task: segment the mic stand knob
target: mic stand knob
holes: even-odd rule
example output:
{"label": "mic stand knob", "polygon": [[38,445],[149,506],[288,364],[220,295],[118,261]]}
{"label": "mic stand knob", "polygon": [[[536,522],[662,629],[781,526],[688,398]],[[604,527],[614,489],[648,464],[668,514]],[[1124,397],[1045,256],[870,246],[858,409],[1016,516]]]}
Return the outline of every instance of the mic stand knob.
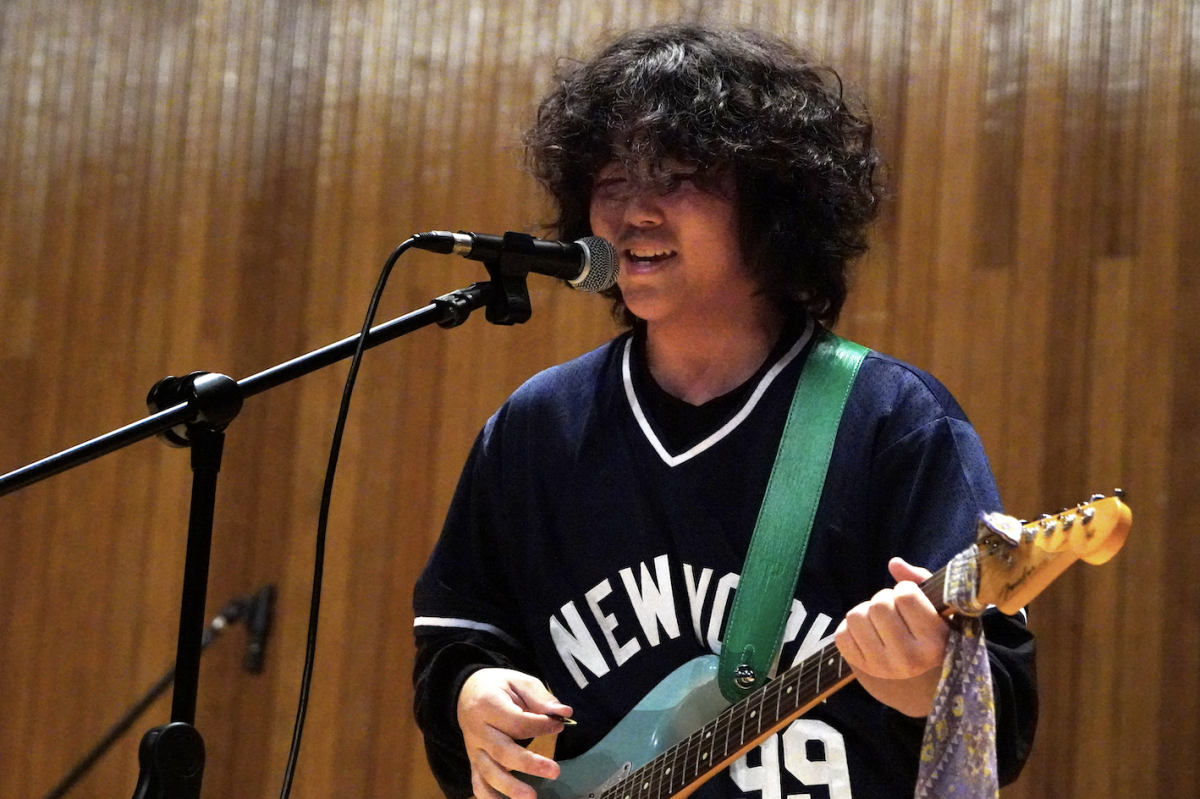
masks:
{"label": "mic stand knob", "polygon": [[471,312],[487,304],[489,293],[492,289],[491,282],[477,282],[468,287],[458,290],[434,299],[433,304],[437,306],[443,314],[443,318],[436,323],[442,328],[449,329],[462,325],[468,318]]}
{"label": "mic stand knob", "polygon": [[149,730],[144,736],[139,747],[139,761],[141,772],[133,799],[200,799],[205,753],[203,741],[197,730],[189,724],[182,722],[175,722]]}

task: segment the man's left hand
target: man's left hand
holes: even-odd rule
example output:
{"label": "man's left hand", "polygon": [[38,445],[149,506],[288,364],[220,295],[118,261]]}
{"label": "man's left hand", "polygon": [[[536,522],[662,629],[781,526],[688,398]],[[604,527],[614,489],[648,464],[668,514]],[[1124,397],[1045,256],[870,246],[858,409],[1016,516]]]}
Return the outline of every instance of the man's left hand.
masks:
{"label": "man's left hand", "polygon": [[864,687],[880,701],[910,716],[925,716],[930,711],[939,680],[950,629],[916,584],[931,576],[927,570],[913,566],[898,557],[889,561],[889,572],[898,583],[894,588],[881,591],[870,600],[853,608],[839,626],[835,634],[836,645]]}

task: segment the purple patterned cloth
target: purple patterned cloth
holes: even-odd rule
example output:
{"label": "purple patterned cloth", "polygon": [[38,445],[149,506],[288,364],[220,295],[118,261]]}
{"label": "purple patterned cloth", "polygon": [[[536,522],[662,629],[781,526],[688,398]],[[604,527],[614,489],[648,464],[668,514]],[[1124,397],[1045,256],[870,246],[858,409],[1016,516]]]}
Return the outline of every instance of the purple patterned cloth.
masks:
{"label": "purple patterned cloth", "polygon": [[996,725],[990,666],[981,622],[976,614],[982,612],[975,599],[977,574],[973,557],[966,553],[956,557],[947,568],[946,602],[960,612],[953,621],[940,682],[924,732],[915,797],[919,799],[996,799],[999,795],[995,747]]}

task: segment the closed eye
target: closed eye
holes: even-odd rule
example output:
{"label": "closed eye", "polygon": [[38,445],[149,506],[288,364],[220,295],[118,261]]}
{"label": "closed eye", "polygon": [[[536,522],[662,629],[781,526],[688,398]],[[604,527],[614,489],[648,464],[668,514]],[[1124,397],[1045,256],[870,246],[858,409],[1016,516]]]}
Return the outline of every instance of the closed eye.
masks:
{"label": "closed eye", "polygon": [[593,198],[604,201],[627,200],[632,194],[632,182],[625,177],[610,177],[597,180],[593,188]]}

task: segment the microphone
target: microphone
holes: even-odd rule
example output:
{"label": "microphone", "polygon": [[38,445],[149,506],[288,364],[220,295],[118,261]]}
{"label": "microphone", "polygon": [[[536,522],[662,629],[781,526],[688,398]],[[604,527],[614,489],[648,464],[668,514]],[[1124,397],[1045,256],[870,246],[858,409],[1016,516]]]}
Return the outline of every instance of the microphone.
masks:
{"label": "microphone", "polygon": [[263,669],[266,643],[270,632],[275,593],[275,586],[270,583],[260,588],[248,602],[245,622],[248,636],[247,648],[242,665],[250,673],[261,673]]}
{"label": "microphone", "polygon": [[477,261],[499,261],[503,256],[515,260],[529,271],[562,279],[574,288],[587,292],[598,292],[612,287],[616,282],[619,265],[616,250],[607,240],[596,236],[585,237],[574,242],[549,241],[510,231],[501,236],[465,232],[432,231],[415,235],[413,247],[443,254],[455,254]]}

